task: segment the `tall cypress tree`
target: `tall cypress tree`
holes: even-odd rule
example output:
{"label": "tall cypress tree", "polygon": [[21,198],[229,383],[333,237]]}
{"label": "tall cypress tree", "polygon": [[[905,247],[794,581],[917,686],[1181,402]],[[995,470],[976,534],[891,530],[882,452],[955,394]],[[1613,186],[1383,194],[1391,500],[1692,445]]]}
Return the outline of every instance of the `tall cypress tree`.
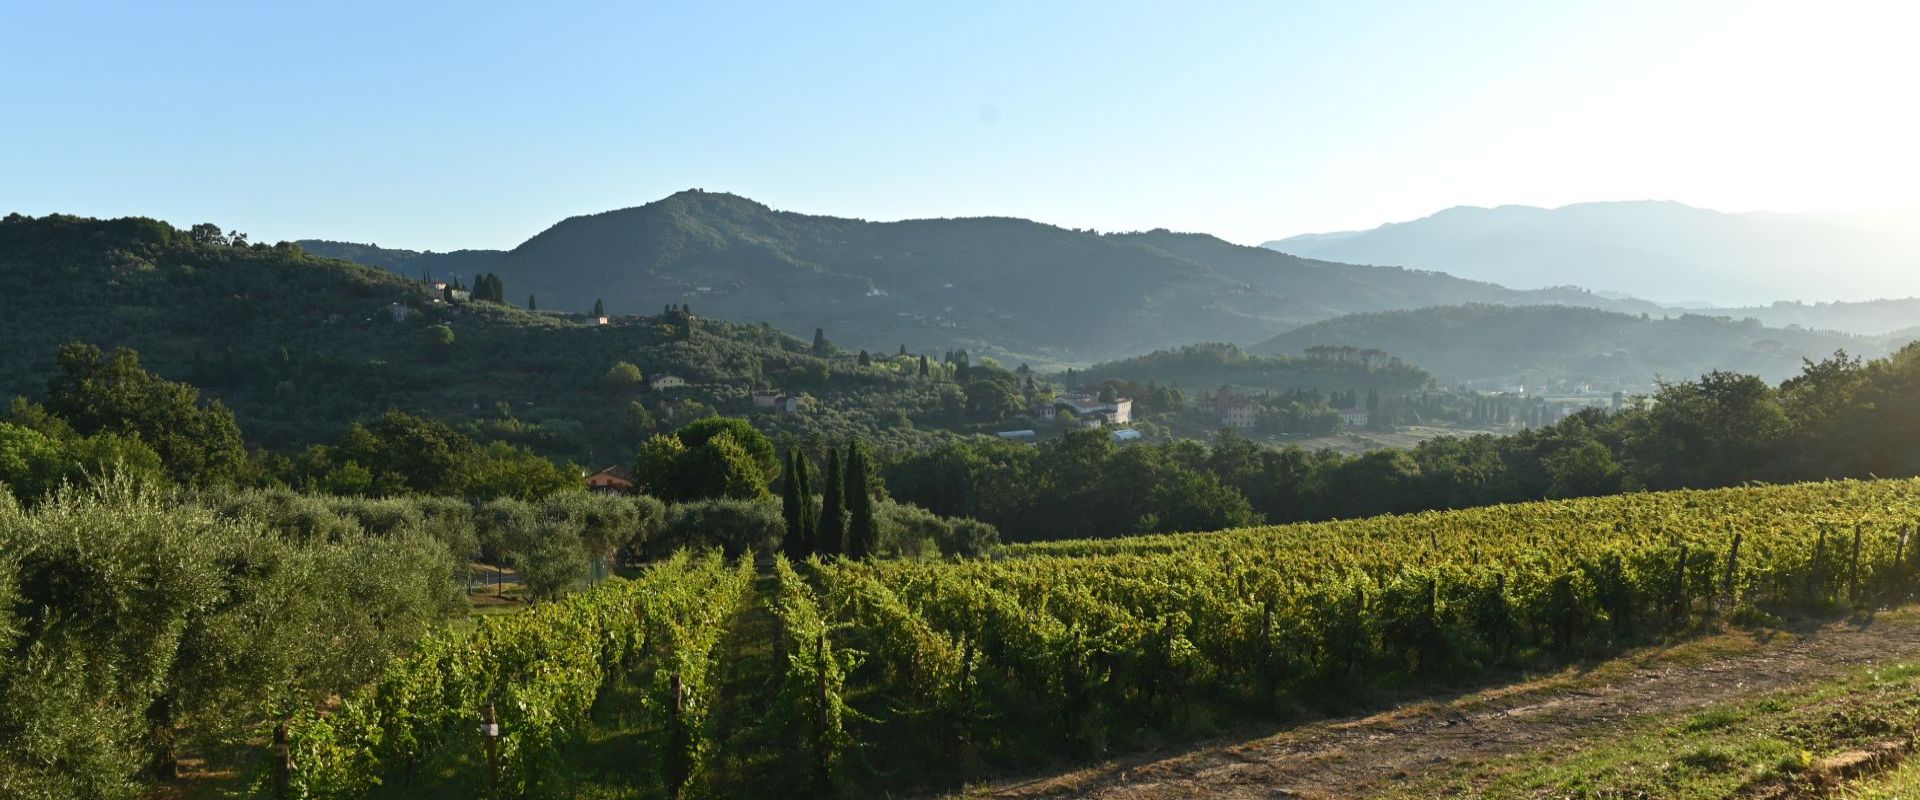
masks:
{"label": "tall cypress tree", "polygon": [[927,378],[930,374],[930,366],[928,357],[922,353],[919,359],[919,364],[918,373],[920,378]]}
{"label": "tall cypress tree", "polygon": [[534,295],[530,293],[527,302],[527,310],[532,311],[537,310],[537,306]]}
{"label": "tall cypress tree", "polygon": [[801,545],[804,555],[810,555],[819,551],[818,538],[819,512],[815,506],[809,462],[806,456],[796,449],[793,455],[799,494],[799,508],[801,527]]}
{"label": "tall cypress tree", "polygon": [[843,552],[846,529],[846,511],[843,492],[841,462],[837,451],[829,447],[829,459],[824,476],[823,507],[815,538],[815,550],[822,555],[836,555]]}
{"label": "tall cypress tree", "polygon": [[598,317],[605,316],[605,312],[603,303],[601,299],[597,298],[593,309],[593,316]]}
{"label": "tall cypress tree", "polygon": [[879,542],[871,495],[869,491],[867,457],[856,439],[848,444],[847,471],[844,491],[848,519],[847,542],[847,555],[852,558],[863,559],[870,557]]}
{"label": "tall cypress tree", "polygon": [[797,466],[799,459],[797,451],[789,451],[786,461],[782,497],[782,511],[786,529],[782,541],[782,549],[788,558],[797,560],[805,557],[805,519],[801,509],[800,478]]}

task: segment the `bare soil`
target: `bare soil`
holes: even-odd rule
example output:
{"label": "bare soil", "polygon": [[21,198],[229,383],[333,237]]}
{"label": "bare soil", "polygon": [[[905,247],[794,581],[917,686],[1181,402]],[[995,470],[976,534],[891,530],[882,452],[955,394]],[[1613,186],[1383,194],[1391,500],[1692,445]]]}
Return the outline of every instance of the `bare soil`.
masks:
{"label": "bare soil", "polygon": [[973,789],[966,796],[1005,798],[1098,798],[1102,800],[1149,800],[1163,798],[1349,798],[1406,792],[1408,782],[1438,771],[1470,770],[1473,765],[1603,735],[1623,721],[1654,715],[1680,715],[1708,706],[1821,682],[1861,666],[1920,657],[1920,613],[1907,611],[1785,630],[1738,631],[1707,637],[1671,647],[1641,650],[1614,661],[1440,701],[1413,703],[1375,714],[1303,724],[1245,740],[1212,742],[1183,752],[1135,757],[1057,775]]}

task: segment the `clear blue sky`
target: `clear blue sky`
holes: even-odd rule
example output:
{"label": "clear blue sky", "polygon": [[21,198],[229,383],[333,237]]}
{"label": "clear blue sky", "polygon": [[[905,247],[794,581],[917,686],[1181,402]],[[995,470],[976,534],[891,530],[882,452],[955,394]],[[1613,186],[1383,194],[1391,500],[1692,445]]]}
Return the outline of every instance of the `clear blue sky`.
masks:
{"label": "clear blue sky", "polygon": [[10,3],[0,19],[0,211],[157,216],[182,225],[209,220],[260,239],[336,238],[423,249],[511,246],[566,216],[640,204],[690,186],[741,193],[779,208],[874,219],[999,214],[1111,231],[1167,226],[1247,241],[1417,217],[1450,205],[1658,198],[1729,210],[1862,210],[1907,206],[1920,182],[1912,83],[1920,67],[1910,35],[1920,21],[1904,4],[1724,2],[1275,2],[1224,3],[803,3],[449,3],[325,2],[298,11],[275,3]]}

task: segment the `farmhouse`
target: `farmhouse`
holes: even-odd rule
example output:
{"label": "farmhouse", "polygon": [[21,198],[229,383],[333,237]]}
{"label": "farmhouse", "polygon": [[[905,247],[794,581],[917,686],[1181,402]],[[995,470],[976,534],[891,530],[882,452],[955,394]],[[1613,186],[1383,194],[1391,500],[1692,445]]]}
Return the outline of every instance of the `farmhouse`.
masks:
{"label": "farmhouse", "polygon": [[1069,394],[1057,399],[1056,406],[1070,408],[1081,420],[1096,419],[1107,424],[1118,425],[1127,425],[1131,423],[1132,399],[1122,397],[1109,401],[1104,401],[1092,394]]}
{"label": "farmhouse", "polygon": [[659,391],[669,389],[686,387],[687,383],[684,379],[670,374],[660,373],[652,377],[649,381],[649,386],[652,390]]}
{"label": "farmhouse", "polygon": [[634,484],[633,474],[624,467],[613,465],[591,475],[587,479],[588,491],[605,494],[620,494],[630,491]]}
{"label": "farmhouse", "polygon": [[1249,397],[1234,391],[1231,387],[1223,386],[1214,396],[1212,406],[1221,425],[1228,428],[1243,430],[1251,430],[1254,426],[1257,410],[1256,404]]}

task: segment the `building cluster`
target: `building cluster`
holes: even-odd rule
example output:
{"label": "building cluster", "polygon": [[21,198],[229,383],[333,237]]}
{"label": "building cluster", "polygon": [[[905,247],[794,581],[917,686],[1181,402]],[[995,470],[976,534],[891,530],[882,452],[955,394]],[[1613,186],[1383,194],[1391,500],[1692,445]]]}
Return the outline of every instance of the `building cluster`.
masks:
{"label": "building cluster", "polygon": [[801,409],[800,397],[773,390],[757,390],[752,393],[752,405],[755,410],[773,411],[780,414],[787,415],[798,414]]}
{"label": "building cluster", "polygon": [[1053,401],[1036,405],[1030,412],[1030,416],[1040,419],[1051,420],[1057,418],[1059,410],[1070,410],[1081,425],[1087,427],[1126,426],[1131,424],[1133,399],[1122,397],[1104,400],[1097,395],[1086,393],[1074,393],[1057,397]]}

